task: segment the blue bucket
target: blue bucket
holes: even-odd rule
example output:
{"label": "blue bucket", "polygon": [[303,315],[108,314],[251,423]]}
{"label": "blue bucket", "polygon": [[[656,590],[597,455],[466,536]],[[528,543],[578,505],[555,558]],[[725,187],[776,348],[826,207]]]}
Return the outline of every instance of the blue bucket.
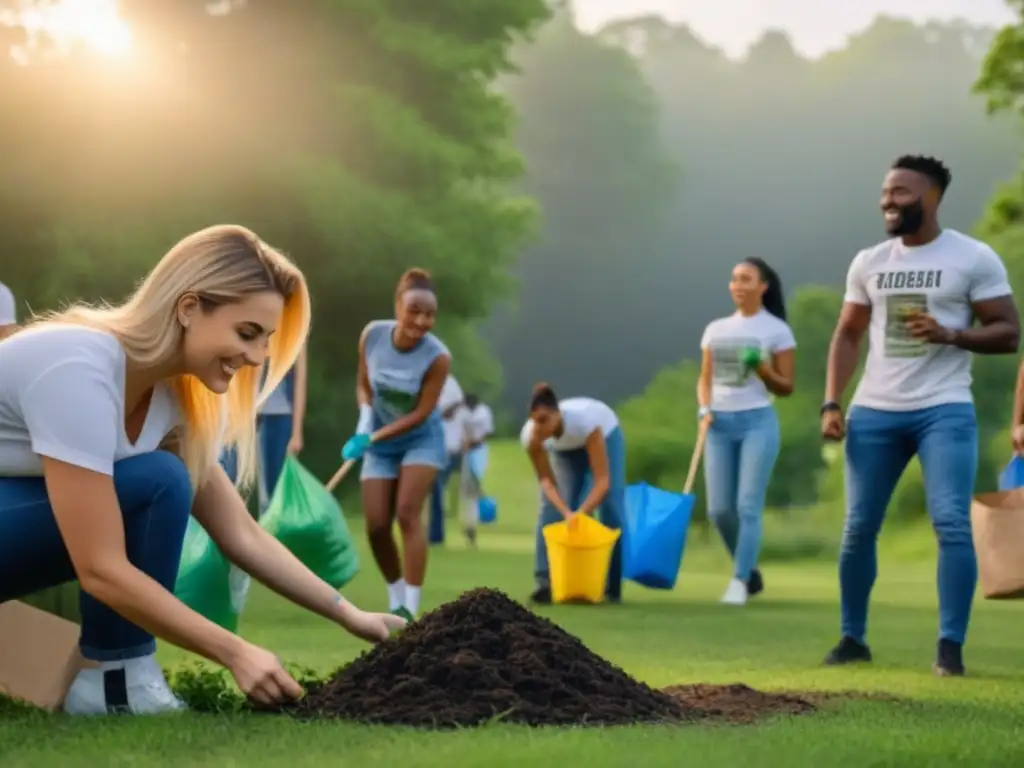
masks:
{"label": "blue bucket", "polygon": [[495,522],[497,517],[497,501],[491,497],[481,497],[478,501],[478,519],[481,524],[490,524]]}
{"label": "blue bucket", "polygon": [[1018,488],[1024,487],[1024,457],[1014,455],[999,476],[999,491],[1005,491],[1014,490]]}
{"label": "blue bucket", "polygon": [[689,525],[695,501],[695,495],[667,491],[642,483],[626,487],[626,519],[624,523],[623,577],[651,589],[671,590],[675,586],[680,569]]}

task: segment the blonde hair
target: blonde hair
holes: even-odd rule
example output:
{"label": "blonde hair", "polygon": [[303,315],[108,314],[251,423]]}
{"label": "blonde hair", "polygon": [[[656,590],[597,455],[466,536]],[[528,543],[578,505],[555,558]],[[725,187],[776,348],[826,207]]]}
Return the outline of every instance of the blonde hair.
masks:
{"label": "blonde hair", "polygon": [[250,485],[255,476],[256,462],[255,411],[292,368],[305,343],[310,325],[310,301],[304,275],[290,260],[243,226],[219,225],[200,230],[182,239],[164,256],[125,303],[118,305],[91,306],[78,304],[59,312],[48,313],[35,321],[79,324],[106,331],[118,338],[129,358],[140,366],[159,366],[177,353],[184,333],[177,316],[178,301],[186,294],[194,293],[205,310],[239,301],[256,292],[275,291],[286,299],[280,325],[269,340],[267,375],[261,391],[257,392],[262,369],[247,365],[235,374],[224,398],[208,389],[198,378],[185,374],[173,377],[169,383],[177,398],[185,420],[177,437],[177,447],[196,488],[203,484],[218,460],[219,448],[236,447],[238,459],[238,486]]}

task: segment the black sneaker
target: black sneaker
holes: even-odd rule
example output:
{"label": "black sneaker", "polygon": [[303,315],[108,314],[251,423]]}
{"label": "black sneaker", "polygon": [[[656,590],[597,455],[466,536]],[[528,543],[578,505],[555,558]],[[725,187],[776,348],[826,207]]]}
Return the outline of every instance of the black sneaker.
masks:
{"label": "black sneaker", "polygon": [[951,640],[945,639],[939,639],[937,646],[936,659],[932,669],[937,676],[965,676],[965,670],[962,659],[962,645]]}
{"label": "black sneaker", "polygon": [[748,597],[752,597],[760,593],[764,590],[764,583],[762,575],[759,569],[752,569],[747,585]]}
{"label": "black sneaker", "polygon": [[871,662],[872,658],[870,650],[867,645],[861,643],[845,635],[840,641],[827,655],[822,663],[829,666],[842,665],[859,662]]}
{"label": "black sneaker", "polygon": [[550,587],[539,587],[530,595],[530,601],[535,604],[544,605],[550,605],[552,602],[552,596]]}

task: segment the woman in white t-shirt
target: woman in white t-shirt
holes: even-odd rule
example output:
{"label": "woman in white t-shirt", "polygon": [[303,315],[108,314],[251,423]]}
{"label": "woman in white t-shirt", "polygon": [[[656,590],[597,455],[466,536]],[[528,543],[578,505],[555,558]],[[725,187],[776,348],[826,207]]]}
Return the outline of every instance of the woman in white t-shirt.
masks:
{"label": "woman in white t-shirt", "polygon": [[[311,572],[255,522],[217,459],[222,441],[238,450],[241,486],[253,481],[255,464],[254,410],[294,364],[309,330],[309,298],[303,276],[291,262],[244,227],[216,225],[184,238],[161,260],[128,301],[120,306],[97,308],[79,306],[35,320],[0,343],[0,603],[77,579],[82,588],[80,651],[96,665],[78,673],[63,704],[70,714],[155,713],[182,708],[154,659],[155,635],[227,667],[244,693],[264,704],[300,697],[302,691],[274,655],[217,626],[179,601],[173,593],[186,526],[191,513],[230,561],[281,595],[368,640],[384,640],[401,619],[361,612]],[[271,361],[265,385],[257,398],[258,371],[267,355]]]}
{"label": "woman in white t-shirt", "polygon": [[786,320],[781,282],[775,271],[759,258],[750,258],[733,268],[729,289],[738,311],[729,316],[712,321],[705,329],[701,343],[702,361],[697,393],[701,425],[708,430],[704,461],[707,511],[734,560],[734,574],[721,602],[743,606],[748,598],[763,590],[763,580],[757,566],[762,534],[762,518],[768,485],[780,448],[779,424],[772,403],[773,395],[788,396],[793,392],[796,341]]}
{"label": "woman in white t-shirt", "polygon": [[494,431],[494,422],[492,410],[485,404],[480,402],[477,394],[467,393],[465,397],[465,411],[461,423],[463,434],[462,457],[462,469],[460,475],[460,510],[465,534],[471,547],[476,545],[476,531],[479,520],[479,502],[482,495],[482,485],[489,458],[487,441]]}
{"label": "woman in white t-shirt", "polygon": [[[530,600],[539,604],[549,604],[551,600],[549,565],[542,529],[548,524],[599,510],[601,523],[619,531],[625,514],[625,444],[617,416],[607,404],[592,398],[578,397],[559,401],[549,385],[537,384],[531,399],[529,417],[521,431],[520,439],[530,458],[540,483],[541,507],[535,542],[535,575],[537,587]],[[621,601],[622,569],[620,537],[613,550],[605,594],[610,603]]]}

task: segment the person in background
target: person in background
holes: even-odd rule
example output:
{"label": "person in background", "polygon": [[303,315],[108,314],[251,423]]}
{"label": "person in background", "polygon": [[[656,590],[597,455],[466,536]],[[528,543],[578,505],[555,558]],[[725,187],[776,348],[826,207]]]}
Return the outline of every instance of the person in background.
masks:
{"label": "person in background", "polygon": [[257,431],[260,447],[259,497],[261,513],[266,510],[279,478],[287,456],[297,456],[303,448],[304,426],[308,388],[308,351],[304,346],[295,364],[282,381],[271,393],[260,409],[257,419]]}
{"label": "person in background", "polygon": [[462,469],[460,479],[460,511],[466,537],[471,547],[476,546],[476,531],[479,520],[478,506],[482,491],[482,484],[488,461],[488,450],[487,441],[494,431],[494,422],[492,410],[485,404],[481,403],[475,394],[467,393],[465,397],[464,440],[462,455]]}
{"label": "person in background", "polygon": [[[436,320],[437,298],[433,282],[425,269],[409,269],[398,282],[395,298],[395,320],[372,321],[363,330],[359,344],[359,363],[356,395],[360,413],[356,434],[346,442],[342,452],[344,460],[364,458],[361,473],[362,499],[369,541],[378,566],[386,581],[390,609],[396,614],[412,620],[418,614],[427,561],[427,543],[421,511],[438,471],[447,463],[444,432],[438,404],[442,389],[450,371],[451,357],[445,345],[430,332]],[[396,516],[402,536],[404,565],[400,560],[392,529]]]}
{"label": "person in background", "polygon": [[793,392],[796,342],[786,318],[781,282],[775,271],[759,258],[750,258],[733,267],[729,288],[737,312],[711,322],[705,329],[701,343],[702,360],[697,389],[698,413],[702,428],[707,430],[704,464],[707,510],[733,560],[733,576],[721,600],[724,604],[741,605],[764,589],[763,578],[757,566],[762,536],[762,519],[768,486],[780,448],[779,422],[772,404],[772,395],[787,396]]}
{"label": "person in background", "polygon": [[444,506],[446,489],[452,474],[460,467],[464,437],[464,426],[465,412],[463,391],[454,376],[449,375],[445,382],[439,401],[443,421],[447,459],[447,463],[438,472],[431,490],[429,521],[429,543],[434,544],[443,544],[445,539],[445,511]]}
{"label": "person in background", "polygon": [[[866,635],[869,599],[877,574],[877,538],[892,494],[910,459],[917,454],[922,470],[929,514],[938,540],[939,631],[933,671],[940,676],[964,675],[962,647],[966,637],[978,572],[970,516],[978,459],[978,429],[971,388],[971,354],[1016,354],[1020,339],[1020,321],[1005,267],[997,254],[986,244],[938,224],[938,209],[952,178],[947,167],[936,158],[910,155],[897,158],[883,180],[880,205],[889,239],[859,252],[849,267],[844,302],[829,350],[820,426],[825,440],[845,440],[846,478],[846,519],[840,556],[841,638],[823,662],[832,665],[871,661]],[[843,393],[858,364],[860,343],[868,332],[867,363],[845,419],[841,404]]]}
{"label": "person in background", "polygon": [[[590,515],[599,509],[601,522],[609,528],[620,531],[625,514],[625,444],[617,416],[607,404],[592,398],[577,397],[559,401],[549,384],[540,383],[535,386],[531,399],[529,416],[520,433],[521,443],[531,459],[541,489],[541,506],[535,541],[535,576],[537,585],[530,601],[539,604],[550,604],[552,599],[547,551],[542,532],[544,527],[561,519],[571,522],[576,515]],[[606,598],[611,602],[620,602],[622,586],[622,543],[620,538],[613,549],[606,586]]]}
{"label": "person in background", "polygon": [[[214,456],[223,438],[238,449],[242,486],[255,476],[254,411],[268,388],[276,386],[301,351],[309,328],[309,298],[303,275],[291,262],[244,227],[216,226],[189,235],[168,252],[124,305],[94,308],[81,305],[37,319],[0,343],[0,603],[75,580],[81,585],[81,653],[97,665],[77,672],[63,705],[70,714],[160,713],[184,708],[168,686],[155,655],[155,635],[228,668],[241,691],[264,706],[297,699],[303,692],[275,655],[212,623],[173,595],[188,518],[193,515],[230,562],[287,599],[367,640],[381,641],[406,622],[395,616],[362,612],[314,574],[255,521]],[[272,362],[264,392],[257,394],[258,373],[268,353]]]}
{"label": "person in background", "polygon": [[12,334],[17,327],[17,315],[15,298],[12,291],[0,281],[0,340],[1,340]]}

